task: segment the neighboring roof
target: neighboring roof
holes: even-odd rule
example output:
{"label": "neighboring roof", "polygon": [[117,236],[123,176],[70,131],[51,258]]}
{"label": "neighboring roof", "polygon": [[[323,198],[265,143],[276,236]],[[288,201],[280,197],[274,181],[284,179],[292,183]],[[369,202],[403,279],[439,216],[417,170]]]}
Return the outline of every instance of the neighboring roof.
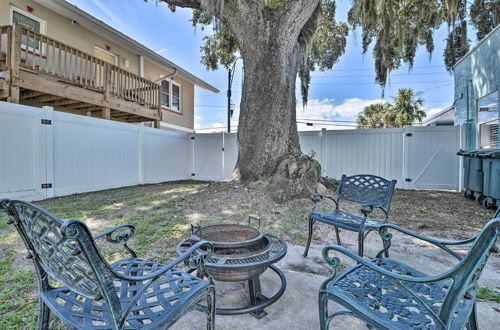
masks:
{"label": "neighboring roof", "polygon": [[218,93],[218,89],[179,66],[147,47],[129,37],[98,19],[89,14],[70,3],[64,0],[33,0],[36,2],[69,19],[77,21],[81,25],[88,29],[129,49],[144,57],[153,61],[156,63],[176,70],[176,74],[192,82],[196,85],[207,90]]}
{"label": "neighboring roof", "polygon": [[427,118],[423,121],[423,125],[426,126],[431,124],[435,122],[453,122],[454,120],[455,115],[454,110],[454,106],[449,106],[451,107],[446,108],[439,112]]}
{"label": "neighboring roof", "polygon": [[499,23],[496,27],[485,36],[471,49],[461,58],[457,61],[453,67],[454,70],[462,61],[468,57],[483,43],[491,37],[494,33],[500,29],[500,25]]}

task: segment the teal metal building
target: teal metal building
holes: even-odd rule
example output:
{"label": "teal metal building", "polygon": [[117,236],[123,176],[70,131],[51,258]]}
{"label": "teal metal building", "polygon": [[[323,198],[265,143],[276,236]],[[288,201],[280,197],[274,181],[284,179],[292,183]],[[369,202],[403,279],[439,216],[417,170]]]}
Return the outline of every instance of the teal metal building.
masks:
{"label": "teal metal building", "polygon": [[454,70],[455,96],[455,125],[465,124],[466,130],[466,149],[489,148],[500,148],[498,141],[498,126],[500,118],[499,107],[500,63],[500,25],[498,25],[455,65]]}

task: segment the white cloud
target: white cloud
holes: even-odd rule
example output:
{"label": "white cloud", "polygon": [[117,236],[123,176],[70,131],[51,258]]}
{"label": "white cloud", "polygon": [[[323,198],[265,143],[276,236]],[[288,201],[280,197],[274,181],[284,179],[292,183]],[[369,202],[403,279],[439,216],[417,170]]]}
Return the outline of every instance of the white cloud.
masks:
{"label": "white cloud", "polygon": [[382,102],[380,99],[365,100],[358,98],[353,98],[345,99],[340,105],[334,105],[334,99],[327,98],[322,100],[316,99],[309,100],[306,106],[304,107],[300,104],[297,105],[297,118],[316,119],[331,119],[334,117],[346,119],[355,119],[360,112],[367,106],[373,104]]}
{"label": "white cloud", "polygon": [[428,110],[425,110],[425,111],[427,115],[427,117],[429,117],[436,114],[445,109],[445,107],[435,107],[437,108],[432,108]]}

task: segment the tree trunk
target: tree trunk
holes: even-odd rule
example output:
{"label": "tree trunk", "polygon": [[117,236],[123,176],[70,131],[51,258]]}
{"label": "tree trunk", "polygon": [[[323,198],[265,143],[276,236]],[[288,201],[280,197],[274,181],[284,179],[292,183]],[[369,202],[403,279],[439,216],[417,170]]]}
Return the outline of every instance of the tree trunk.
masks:
{"label": "tree trunk", "polygon": [[301,153],[296,123],[296,97],[295,92],[296,80],[301,61],[316,30],[321,11],[320,0],[292,0],[284,2],[276,8],[265,7],[262,1],[247,0],[213,0],[209,3],[205,0],[162,0],[172,5],[200,9],[207,9],[228,26],[238,43],[244,66],[243,92],[241,101],[238,131],[238,158],[235,174],[245,181],[269,179],[269,187],[275,200],[282,201],[314,192],[320,173],[319,163]]}
{"label": "tree trunk", "polygon": [[302,154],[300,147],[296,123],[296,81],[303,50],[299,42],[299,33],[291,34],[275,33],[283,29],[282,21],[272,17],[266,17],[277,13],[269,10],[263,13],[265,24],[255,24],[237,36],[244,65],[244,73],[238,130],[238,159],[235,171],[243,181],[253,181],[271,178],[269,187],[275,200],[282,201],[292,198],[305,195],[314,191],[320,175],[320,165],[311,158]]}

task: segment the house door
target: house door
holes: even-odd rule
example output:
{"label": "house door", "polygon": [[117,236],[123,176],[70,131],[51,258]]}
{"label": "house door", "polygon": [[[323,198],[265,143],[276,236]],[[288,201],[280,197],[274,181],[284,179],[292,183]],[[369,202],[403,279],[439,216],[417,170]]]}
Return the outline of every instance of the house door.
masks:
{"label": "house door", "polygon": [[[33,31],[37,33],[43,33],[43,20],[35,16],[25,12],[15,7],[11,7],[11,20],[13,25],[17,25],[29,30]],[[40,51],[40,42],[36,41],[32,38],[29,38],[25,35],[21,35],[21,46],[23,50],[29,49],[28,51],[39,53]]]}

